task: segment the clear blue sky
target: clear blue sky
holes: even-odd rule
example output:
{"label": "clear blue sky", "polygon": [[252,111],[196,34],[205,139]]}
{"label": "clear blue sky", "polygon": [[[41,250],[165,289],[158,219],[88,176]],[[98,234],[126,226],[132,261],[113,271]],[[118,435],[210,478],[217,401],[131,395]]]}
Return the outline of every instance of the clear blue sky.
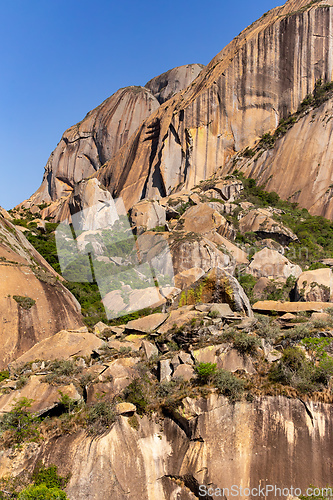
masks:
{"label": "clear blue sky", "polygon": [[0,110],[1,114],[0,137],[1,143],[0,166],[0,205],[8,209],[29,197],[40,185],[47,160],[66,129],[82,119],[86,114],[119,88],[130,85],[143,85],[150,79],[173,67],[190,63],[207,64],[233,37],[268,10],[282,3],[277,0],[238,0],[234,2],[223,0],[170,0],[166,2],[147,0],[143,2],[129,0],[117,1],[109,0],[0,0],[1,45]]}

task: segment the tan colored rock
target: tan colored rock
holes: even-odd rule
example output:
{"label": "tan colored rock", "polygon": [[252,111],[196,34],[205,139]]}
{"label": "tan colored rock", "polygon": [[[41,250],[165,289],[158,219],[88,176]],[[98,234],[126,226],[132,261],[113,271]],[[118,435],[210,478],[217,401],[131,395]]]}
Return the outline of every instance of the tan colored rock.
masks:
{"label": "tan colored rock", "polygon": [[325,302],[282,302],[266,300],[267,301],[259,301],[255,303],[252,307],[254,311],[261,312],[269,312],[274,311],[284,313],[295,313],[303,311],[314,312],[320,312],[325,309],[333,307],[333,303]]}
{"label": "tan colored rock", "polygon": [[193,306],[184,306],[170,312],[170,314],[168,318],[157,330],[159,334],[163,334],[168,332],[172,328],[173,328],[175,324],[178,328],[192,320],[194,318],[201,316],[201,314],[193,309]]}
{"label": "tan colored rock", "polygon": [[[295,320],[297,317],[295,314],[290,313],[287,313],[283,315],[278,319],[288,322],[291,322]],[[312,313],[315,314],[322,314],[320,313]]]}
{"label": "tan colored rock", "polygon": [[8,363],[20,356],[38,342],[53,335],[62,329],[78,328],[83,325],[80,312],[81,308],[74,296],[61,284],[62,279],[38,253],[26,239],[21,232],[16,230],[9,220],[0,217],[0,339],[1,349],[0,370],[5,368]]}
{"label": "tan colored rock", "polygon": [[89,404],[95,402],[102,397],[108,399],[112,398],[126,388],[134,379],[138,374],[135,370],[135,365],[139,362],[140,358],[120,358],[111,362],[107,369],[100,374],[93,384],[88,387],[87,394],[87,403]]}
{"label": "tan colored rock", "polygon": [[273,237],[282,244],[285,245],[292,241],[296,241],[297,237],[290,229],[277,222],[271,217],[271,213],[269,211],[262,209],[256,209],[251,211],[239,220],[239,230],[244,234],[247,232],[254,232],[264,238],[269,238]]}
{"label": "tan colored rock", "polygon": [[253,289],[253,296],[257,298],[260,298],[264,292],[267,287],[271,284],[271,280],[270,279],[265,277],[261,277],[254,286]]}
{"label": "tan colored rock", "polygon": [[330,268],[324,268],[311,271],[304,271],[298,278],[296,285],[296,299],[298,300],[302,299],[308,302],[312,301],[321,302],[333,302],[333,274]]}
{"label": "tan colored rock", "polygon": [[243,289],[235,277],[231,275],[223,269],[218,267],[212,269],[196,282],[181,293],[178,299],[178,302],[180,306],[201,303],[228,303],[232,311],[237,312],[251,316],[253,315],[250,303]]}
{"label": "tan colored rock", "polygon": [[193,356],[197,363],[212,363],[217,365],[221,363],[221,355],[226,352],[227,352],[230,347],[230,344],[220,344],[216,345],[212,345],[202,348],[193,351]]}
{"label": "tan colored rock", "polygon": [[42,184],[38,191],[24,204],[27,206],[56,200],[63,196],[71,193],[73,185],[95,173],[103,164],[113,156],[136,130],[143,120],[159,107],[159,103],[149,90],[142,87],[128,87],[119,90],[96,108],[88,113],[82,121],[65,131],[58,145],[51,155],[46,165]]}
{"label": "tan colored rock", "polygon": [[165,208],[155,201],[143,200],[132,207],[130,214],[131,222],[134,227],[136,227],[138,234],[140,234],[145,231],[156,227],[165,225],[166,221],[166,212]]}
{"label": "tan colored rock", "polygon": [[116,406],[116,412],[118,415],[122,415],[129,416],[135,412],[136,411],[136,407],[134,404],[126,402],[121,402],[123,403],[118,403]]}
{"label": "tan colored rock", "polygon": [[188,65],[180,66],[172,69],[150,80],[144,87],[148,88],[161,104],[168,100],[180,91],[186,88],[200,73],[204,67],[202,64],[190,64]]}
{"label": "tan colored rock", "polygon": [[327,322],[331,322],[332,320],[332,316],[328,313],[313,312],[311,315],[311,320],[314,321],[318,321],[316,320]]}
{"label": "tan colored rock", "polygon": [[209,311],[212,313],[215,313],[216,316],[222,318],[230,316],[234,316],[234,314],[231,309],[228,303],[218,303],[216,304],[212,304]]}
{"label": "tan colored rock", "polygon": [[189,365],[185,364],[180,364],[175,370],[172,376],[173,379],[181,378],[185,381],[189,381],[195,377],[195,372],[193,367]]}
{"label": "tan colored rock", "polygon": [[73,356],[90,356],[92,352],[101,348],[104,343],[103,341],[93,334],[86,332],[79,333],[62,330],[56,334],[39,342],[21,356],[17,358],[13,364],[19,365],[36,360],[45,360],[68,359]]}
{"label": "tan colored rock", "polygon": [[70,384],[65,386],[52,386],[44,381],[44,377],[35,375],[32,375],[26,384],[21,389],[15,390],[5,394],[0,395],[0,415],[11,411],[16,402],[22,398],[25,398],[33,400],[32,404],[28,411],[35,413],[41,413],[52,408],[58,404],[61,395],[59,391],[73,399],[79,400],[81,398],[74,385]]}
{"label": "tan colored rock", "polygon": [[242,355],[235,349],[231,349],[226,352],[220,355],[220,360],[217,365],[225,370],[232,372],[241,371],[250,374],[255,374],[256,372],[251,359],[249,355]]}
{"label": "tan colored rock", "polygon": [[150,342],[145,340],[143,340],[141,346],[147,360],[149,360],[151,357],[159,355],[158,354],[158,350],[156,346]]}
{"label": "tan colored rock", "polygon": [[0,216],[7,220],[12,221],[13,219],[13,218],[4,208],[0,207]]}
{"label": "tan colored rock", "polygon": [[189,269],[177,274],[174,279],[175,279],[175,284],[177,288],[183,289],[190,285],[196,281],[202,276],[206,273],[205,272],[204,270],[200,268],[195,267],[190,269]]}
{"label": "tan colored rock", "polygon": [[110,327],[101,321],[100,321],[94,325],[94,327],[93,331],[95,335],[101,338],[108,337],[113,333]]}
{"label": "tan colored rock", "polygon": [[287,278],[290,276],[294,276],[296,278],[302,274],[302,270],[300,266],[293,264],[285,257],[275,250],[272,250],[268,248],[264,248],[264,249],[256,253],[247,269],[247,272],[255,277],[260,278],[262,277],[275,279],[280,277]]}
{"label": "tan colored rock", "polygon": [[146,333],[150,333],[158,328],[168,317],[168,313],[156,313],[136,320],[129,321],[126,325],[126,330],[134,330],[140,332]]}
{"label": "tan colored rock", "polygon": [[217,245],[225,248],[231,255],[235,260],[237,264],[248,264],[249,262],[247,253],[232,243],[226,238],[222,236],[215,231],[211,231],[205,234],[205,238],[208,239]]}
{"label": "tan colored rock", "polygon": [[230,239],[234,239],[235,231],[231,223],[230,223],[218,212],[213,209],[206,203],[202,203],[191,207],[187,210],[179,221],[179,224],[184,231],[199,233],[205,233],[208,231],[215,230],[220,234]]}

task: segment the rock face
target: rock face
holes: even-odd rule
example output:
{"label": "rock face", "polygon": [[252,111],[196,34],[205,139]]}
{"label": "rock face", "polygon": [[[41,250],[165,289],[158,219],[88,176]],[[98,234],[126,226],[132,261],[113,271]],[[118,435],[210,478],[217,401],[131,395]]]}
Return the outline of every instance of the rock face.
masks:
{"label": "rock face", "polygon": [[291,230],[274,220],[270,211],[263,209],[252,210],[239,220],[239,228],[242,233],[250,232],[254,232],[262,238],[274,238],[283,245],[285,245],[292,241],[296,241],[297,237]]}
{"label": "rock face", "polygon": [[[199,498],[199,484],[232,490],[232,485],[244,485],[254,488],[268,484],[277,485],[282,488],[300,488],[305,492],[311,483],[321,488],[327,486],[331,479],[331,465],[329,460],[314,460],[315,457],[329,457],[333,444],[332,405],[321,403],[304,403],[299,400],[280,397],[270,397],[256,398],[253,403],[244,402],[231,405],[223,398],[214,395],[207,400],[184,399],[181,417],[166,418],[161,422],[145,416],[139,419],[138,430],[132,429],[127,416],[121,416],[107,433],[97,438],[89,436],[82,431],[44,442],[32,458],[26,450],[18,451],[9,466],[9,451],[3,451],[0,460],[0,470],[1,476],[11,472],[17,474],[22,470],[32,470],[37,460],[45,459],[45,465],[57,464],[61,475],[72,472],[66,490],[70,499],[84,500],[109,497],[115,500],[124,500],[124,491],[128,500],[168,500],[172,498],[190,499]],[[273,492],[265,496],[269,500],[282,497]],[[290,457],[303,457],[292,461]],[[252,500],[258,497],[248,496]]]}
{"label": "rock face", "polygon": [[247,272],[258,278],[265,277],[278,278],[280,277],[287,278],[292,275],[297,278],[302,272],[300,266],[293,264],[285,257],[278,252],[267,248],[264,249],[256,253],[253,259],[247,269]]}
{"label": "rock face", "polygon": [[[333,100],[331,99],[316,110],[311,110],[304,116],[288,131],[284,137],[278,140],[274,148],[263,152],[261,156],[257,156],[250,160],[242,160],[236,165],[246,176],[256,178],[259,185],[265,185],[265,190],[277,192],[281,198],[286,199],[308,209],[311,214],[320,215],[332,219],[333,215],[332,190],[332,178],[333,122],[329,119],[333,110]],[[234,170],[231,165],[230,170]]]}
{"label": "rock face", "polygon": [[331,269],[327,268],[310,271],[305,271],[299,276],[296,285],[296,299],[299,300],[322,302],[333,302],[333,275]]}
{"label": "rock face", "polygon": [[150,80],[145,86],[145,87],[149,89],[159,102],[161,104],[169,99],[192,83],[192,82],[200,73],[204,67],[204,65],[198,64],[190,64],[174,68]]}
{"label": "rock face", "polygon": [[11,223],[0,216],[0,339],[1,349],[0,370],[5,368],[10,361],[18,357],[28,350],[36,343],[55,334],[62,329],[78,328],[83,325],[80,312],[80,307],[73,295],[61,284],[61,279],[57,274],[28,242],[21,232],[17,231]]}
{"label": "rock face", "polygon": [[[281,119],[296,111],[300,102],[314,89],[315,83],[319,78],[330,81],[332,77],[332,48],[329,41],[332,34],[331,7],[332,1],[310,3],[306,0],[290,0],[282,7],[275,8],[245,30],[217,55],[201,73],[192,85],[164,104],[144,122],[140,128],[107,165],[96,174],[113,195],[122,195],[127,208],[143,197],[153,198],[166,196],[177,186],[191,187],[214,173],[217,167],[223,165],[235,152],[252,145],[265,133],[275,129]],[[292,189],[298,190],[298,180]]]}
{"label": "rock face", "polygon": [[143,87],[129,87],[119,90],[96,108],[88,113],[82,121],[68,129],[63,135],[57,147],[51,155],[47,163],[42,184],[38,191],[29,200],[34,204],[54,201],[71,192],[75,184],[94,173],[107,161],[113,156],[137,129],[141,122],[159,107],[159,103],[149,90]]}

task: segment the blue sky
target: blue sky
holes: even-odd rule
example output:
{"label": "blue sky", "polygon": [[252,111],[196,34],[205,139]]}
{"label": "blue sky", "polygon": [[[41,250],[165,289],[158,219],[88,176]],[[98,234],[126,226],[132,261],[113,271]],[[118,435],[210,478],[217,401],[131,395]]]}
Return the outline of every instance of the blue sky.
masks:
{"label": "blue sky", "polygon": [[143,85],[152,78],[173,67],[190,63],[207,64],[233,37],[268,10],[282,3],[277,0],[257,0],[251,3],[247,0],[227,1],[171,0],[164,2],[146,0],[142,2],[127,0],[120,2],[101,0],[29,0],[0,0],[1,45],[0,110],[1,115],[0,130],[1,145],[0,166],[0,205],[8,209],[29,197],[40,185],[47,160],[66,129],[82,119],[86,114],[119,88],[130,85]]}

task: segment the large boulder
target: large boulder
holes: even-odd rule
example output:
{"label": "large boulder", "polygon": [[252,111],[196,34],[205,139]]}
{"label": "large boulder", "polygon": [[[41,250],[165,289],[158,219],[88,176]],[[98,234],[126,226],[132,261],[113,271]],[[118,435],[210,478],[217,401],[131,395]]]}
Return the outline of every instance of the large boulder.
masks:
{"label": "large boulder", "polygon": [[272,238],[274,239],[283,245],[286,245],[292,241],[297,241],[297,236],[288,228],[274,220],[270,211],[262,209],[254,209],[249,212],[239,220],[239,229],[243,235],[247,232],[255,232],[260,238]]}
{"label": "large boulder", "polygon": [[264,249],[256,253],[247,269],[247,272],[255,277],[259,278],[263,277],[276,279],[280,277],[285,278],[292,276],[296,278],[301,275],[302,271],[301,267],[292,263],[285,257],[275,250],[272,250],[268,248],[264,248]]}
{"label": "large boulder", "polygon": [[235,231],[231,223],[226,220],[222,215],[211,207],[210,207],[208,203],[200,203],[200,204],[193,206],[186,210],[186,211],[179,221],[178,226],[187,232],[204,233],[208,231],[215,230],[220,234],[230,239],[234,239],[235,235]]}
{"label": "large boulder", "polygon": [[211,270],[181,293],[178,299],[179,304],[183,306],[192,304],[201,303],[207,304],[210,303],[227,303],[233,311],[239,312],[248,316],[253,316],[250,302],[243,289],[236,278],[223,269],[216,267]]}
{"label": "large boulder", "polygon": [[156,98],[161,104],[169,99],[177,93],[187,87],[200,73],[204,67],[202,64],[190,64],[181,66],[172,69],[152,79],[144,86],[149,89]]}
{"label": "large boulder", "polygon": [[298,278],[295,289],[296,293],[296,300],[300,300],[320,302],[333,302],[333,274],[330,268],[324,268],[311,271],[304,271]]}
{"label": "large boulder", "polygon": [[80,306],[75,298],[62,284],[62,279],[29,243],[21,232],[16,230],[14,226],[7,220],[0,216],[0,342],[1,346],[0,365],[0,370],[6,367],[9,362],[20,356],[38,342],[55,334],[62,329],[74,329],[83,326]]}
{"label": "large boulder", "polygon": [[333,302],[329,303],[330,302],[282,302],[269,300],[255,302],[252,307],[255,312],[272,313],[273,312],[284,313],[311,312],[320,312],[328,308],[333,308]]}
{"label": "large boulder", "polygon": [[53,336],[43,340],[35,345],[21,356],[17,358],[13,364],[17,366],[36,360],[55,360],[68,359],[73,356],[80,356],[82,357],[89,356],[103,346],[104,342],[93,334],[88,332],[86,328],[82,328],[81,331],[61,331]]}
{"label": "large boulder", "polygon": [[165,225],[166,221],[166,209],[157,202],[155,201],[143,200],[133,206],[130,212],[131,221],[132,225],[136,228],[136,232],[139,234],[147,230],[155,228],[157,226],[161,226]]}

